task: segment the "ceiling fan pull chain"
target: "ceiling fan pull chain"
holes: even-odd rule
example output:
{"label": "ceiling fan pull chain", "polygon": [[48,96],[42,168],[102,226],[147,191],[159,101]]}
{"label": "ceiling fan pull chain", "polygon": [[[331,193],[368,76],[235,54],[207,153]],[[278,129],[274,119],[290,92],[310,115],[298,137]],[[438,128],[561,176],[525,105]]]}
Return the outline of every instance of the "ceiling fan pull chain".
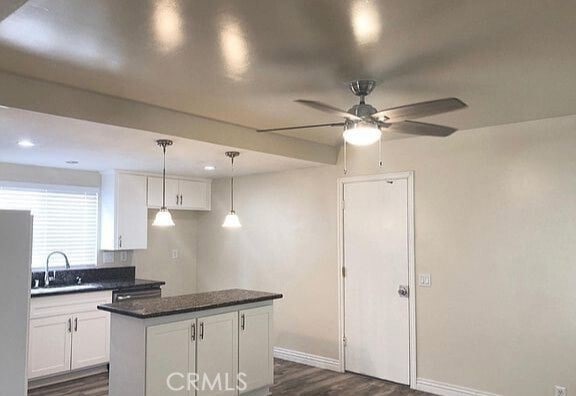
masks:
{"label": "ceiling fan pull chain", "polygon": [[347,144],[345,140],[344,143],[344,174],[345,176],[348,172],[347,161]]}

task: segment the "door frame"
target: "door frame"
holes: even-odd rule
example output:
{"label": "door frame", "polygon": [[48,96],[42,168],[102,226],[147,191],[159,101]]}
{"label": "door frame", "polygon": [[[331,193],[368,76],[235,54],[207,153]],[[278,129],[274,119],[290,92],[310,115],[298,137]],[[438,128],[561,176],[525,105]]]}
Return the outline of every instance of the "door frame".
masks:
{"label": "door frame", "polygon": [[343,273],[342,269],[344,264],[344,222],[343,210],[344,186],[348,183],[364,182],[386,180],[399,180],[403,179],[407,181],[408,217],[408,268],[410,293],[409,304],[409,357],[410,387],[415,390],[417,375],[416,327],[416,282],[415,265],[414,200],[414,171],[386,173],[364,176],[342,177],[337,180],[337,195],[338,199],[337,210],[338,259],[338,301],[339,343],[339,368],[341,372],[345,372],[345,356],[344,337],[345,319],[344,308],[345,304],[344,281]]}

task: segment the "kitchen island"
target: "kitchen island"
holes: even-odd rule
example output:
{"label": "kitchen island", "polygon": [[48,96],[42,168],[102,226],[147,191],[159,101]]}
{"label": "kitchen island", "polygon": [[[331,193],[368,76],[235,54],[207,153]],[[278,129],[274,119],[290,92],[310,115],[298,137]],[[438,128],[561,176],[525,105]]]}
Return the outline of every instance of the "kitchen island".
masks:
{"label": "kitchen island", "polygon": [[269,388],[273,383],[273,365],[272,336],[273,300],[282,298],[281,294],[239,289],[226,290],[171,297],[138,300],[99,305],[99,309],[111,312],[110,385],[109,396],[213,395],[244,395],[257,396],[269,394]]}

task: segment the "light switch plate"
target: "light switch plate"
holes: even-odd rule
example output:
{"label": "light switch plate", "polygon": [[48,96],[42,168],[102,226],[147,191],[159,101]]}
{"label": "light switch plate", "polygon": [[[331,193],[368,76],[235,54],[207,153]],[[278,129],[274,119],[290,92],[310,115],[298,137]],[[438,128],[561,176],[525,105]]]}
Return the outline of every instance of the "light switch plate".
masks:
{"label": "light switch plate", "polygon": [[419,286],[422,287],[431,287],[431,275],[429,274],[419,274]]}
{"label": "light switch plate", "polygon": [[179,251],[177,249],[173,249],[171,253],[172,260],[173,259],[177,259],[179,254]]}

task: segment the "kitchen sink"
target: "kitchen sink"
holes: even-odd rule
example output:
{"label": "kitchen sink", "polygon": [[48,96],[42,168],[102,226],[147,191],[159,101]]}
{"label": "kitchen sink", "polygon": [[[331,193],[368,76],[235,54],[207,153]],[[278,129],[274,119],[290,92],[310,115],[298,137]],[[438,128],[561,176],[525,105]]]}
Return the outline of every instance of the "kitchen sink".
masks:
{"label": "kitchen sink", "polygon": [[47,287],[32,288],[32,294],[37,295],[47,293],[57,293],[60,291],[72,292],[75,291],[83,291],[93,289],[97,289],[99,284],[93,284],[87,283],[85,284],[79,284],[81,285],[76,284],[64,285],[63,284],[57,285],[51,285]]}

